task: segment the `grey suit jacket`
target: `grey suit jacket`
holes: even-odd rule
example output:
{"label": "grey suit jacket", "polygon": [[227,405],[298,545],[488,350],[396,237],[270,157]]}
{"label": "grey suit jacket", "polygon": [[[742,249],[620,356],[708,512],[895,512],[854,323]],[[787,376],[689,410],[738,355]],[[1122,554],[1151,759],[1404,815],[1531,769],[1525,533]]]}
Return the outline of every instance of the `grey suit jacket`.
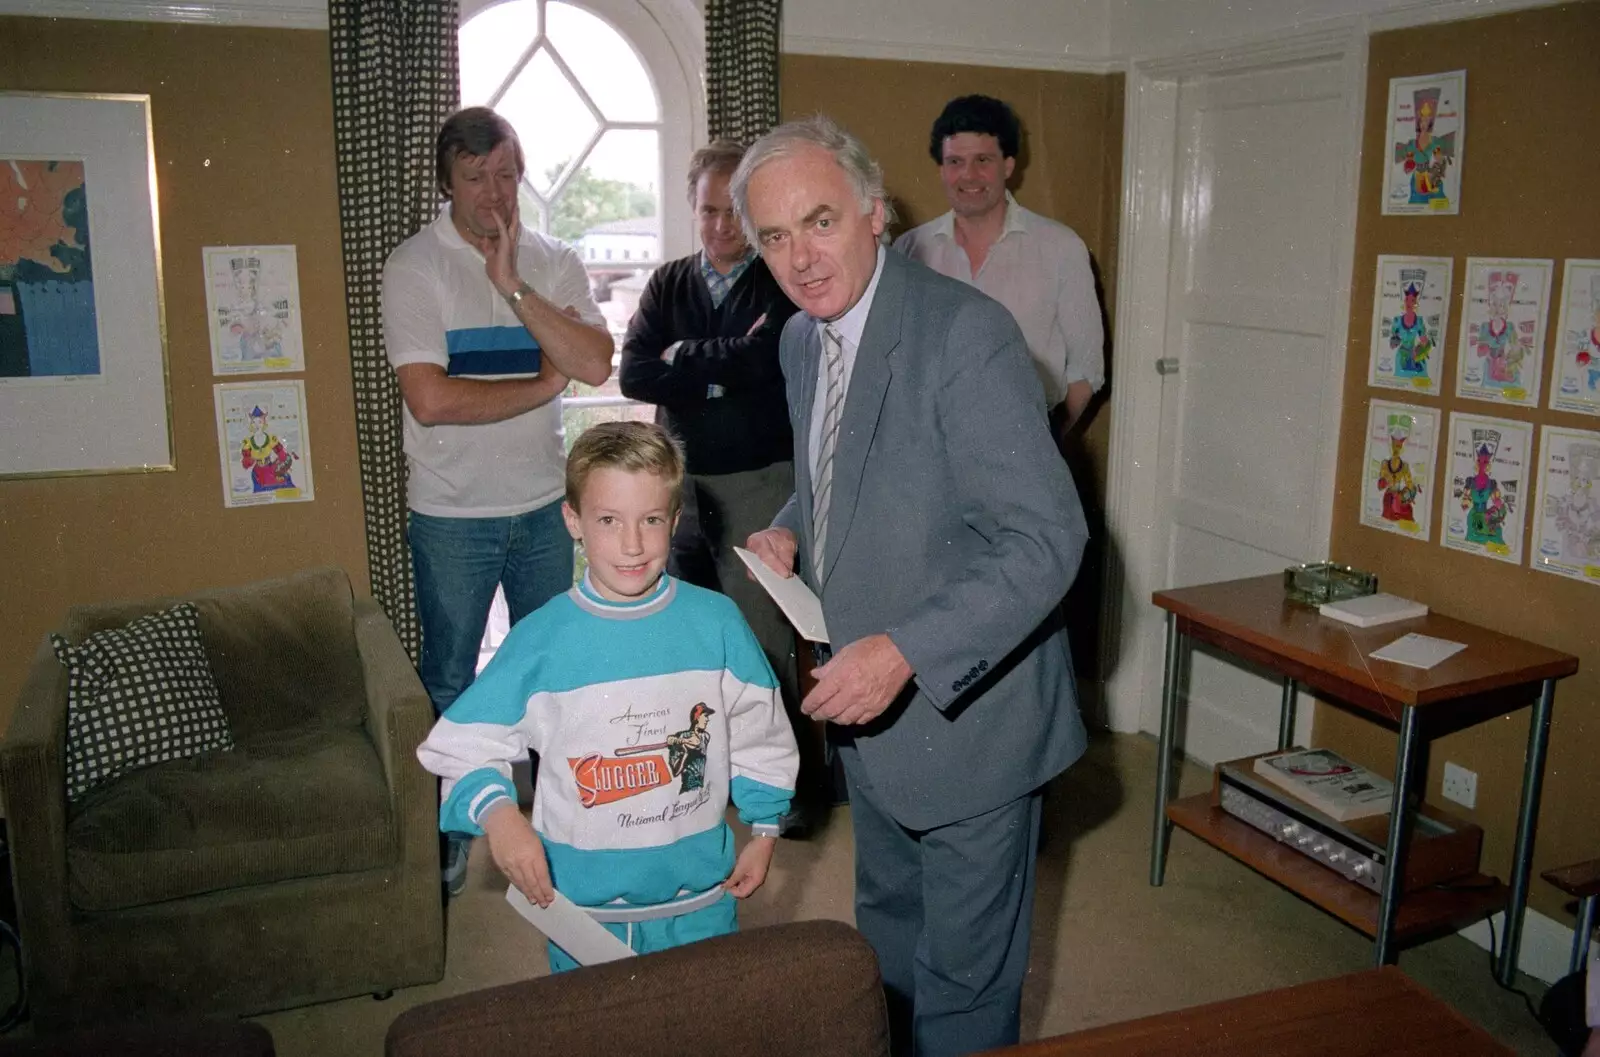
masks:
{"label": "grey suit jacket", "polygon": [[795,442],[796,493],[773,522],[797,533],[799,572],[820,595],[834,650],[874,633],[888,633],[916,673],[901,697],[873,724],[835,729],[853,740],[872,783],[899,823],[915,830],[945,825],[991,810],[1034,789],[1080,757],[1086,741],[1058,605],[1075,577],[1088,535],[1073,481],[1049,433],[1043,392],[1022,335],[1009,311],[977,290],[888,251],[857,352],[836,444],[823,579],[812,570],[811,468],[807,448],[821,352],[817,322],[802,312],[788,320],[780,348]]}

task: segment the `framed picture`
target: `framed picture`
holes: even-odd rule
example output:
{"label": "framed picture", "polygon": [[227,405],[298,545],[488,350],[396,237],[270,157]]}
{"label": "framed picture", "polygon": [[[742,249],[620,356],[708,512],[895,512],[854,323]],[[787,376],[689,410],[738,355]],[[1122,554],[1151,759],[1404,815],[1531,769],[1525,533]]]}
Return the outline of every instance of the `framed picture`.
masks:
{"label": "framed picture", "polygon": [[1469,258],[1463,292],[1463,313],[1459,330],[1455,394],[1459,397],[1532,408],[1539,405],[1545,332],[1553,262],[1549,260]]}
{"label": "framed picture", "polygon": [[1466,117],[1466,70],[1391,80],[1387,114],[1386,170],[1382,215],[1454,215],[1460,212],[1460,190],[1463,167]]}
{"label": "framed picture", "polygon": [[213,371],[214,375],[230,375],[304,371],[304,361],[296,251],[293,245],[272,246],[204,247],[203,258]]}
{"label": "framed picture", "polygon": [[213,386],[225,508],[312,501],[315,496],[304,382],[296,381],[220,383]]}
{"label": "framed picture", "polygon": [[173,466],[166,370],[166,341],[150,103],[147,95],[91,95],[0,92],[0,303],[0,478],[170,470]]}
{"label": "framed picture", "polygon": [[1515,564],[1522,563],[1526,506],[1533,468],[1531,457],[1533,424],[1453,412],[1450,417],[1450,446],[1447,466],[1450,478],[1443,521],[1442,546],[1471,552]]}
{"label": "framed picture", "polygon": [[1549,405],[1551,409],[1600,417],[1600,259],[1570,259],[1565,261],[1561,305],[1555,343]]}
{"label": "framed picture", "polygon": [[1452,259],[1382,255],[1378,259],[1373,326],[1369,370],[1369,384],[1375,387],[1403,389],[1429,396],[1439,395],[1444,357],[1442,348],[1448,323],[1453,264]]}
{"label": "framed picture", "polygon": [[1543,426],[1540,433],[1541,457],[1538,498],[1534,526],[1537,548],[1530,564],[1542,571],[1600,585],[1600,432]]}
{"label": "framed picture", "polygon": [[1438,444],[1438,412],[1428,408],[1375,400],[1370,403],[1365,445],[1365,469],[1362,487],[1361,524],[1421,540],[1429,539],[1433,476]]}

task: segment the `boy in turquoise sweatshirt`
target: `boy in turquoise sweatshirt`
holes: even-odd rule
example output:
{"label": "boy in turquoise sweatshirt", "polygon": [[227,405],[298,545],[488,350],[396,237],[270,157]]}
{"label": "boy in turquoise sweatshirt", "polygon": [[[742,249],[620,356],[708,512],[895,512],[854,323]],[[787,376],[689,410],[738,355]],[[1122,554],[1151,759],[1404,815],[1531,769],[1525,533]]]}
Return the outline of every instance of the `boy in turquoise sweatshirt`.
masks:
{"label": "boy in turquoise sweatshirt", "polygon": [[[664,573],[684,475],[681,453],[658,425],[627,422],[596,425],[582,436],[569,456],[563,517],[589,562],[583,582],[518,622],[477,680],[450,706],[417,752],[423,766],[444,779],[441,830],[488,835],[491,854],[502,872],[532,901],[548,907],[557,888],[640,954],[736,930],[736,903],[765,882],[782,816],[789,808],[798,764],[797,749],[772,670],[743,617],[728,598],[678,581]],[[540,758],[531,826],[517,808],[510,766],[532,749]],[[753,836],[738,857],[724,811],[731,798]],[[552,943],[551,971],[575,968],[576,962]]]}

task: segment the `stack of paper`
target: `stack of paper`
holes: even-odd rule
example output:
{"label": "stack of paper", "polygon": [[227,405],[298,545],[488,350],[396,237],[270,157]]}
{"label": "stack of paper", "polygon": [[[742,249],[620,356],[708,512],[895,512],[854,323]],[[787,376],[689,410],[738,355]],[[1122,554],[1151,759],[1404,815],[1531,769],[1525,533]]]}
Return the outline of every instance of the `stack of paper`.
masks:
{"label": "stack of paper", "polygon": [[1356,598],[1322,604],[1319,608],[1319,613],[1324,616],[1361,627],[1369,627],[1428,615],[1428,607],[1421,603],[1387,594],[1380,593]]}

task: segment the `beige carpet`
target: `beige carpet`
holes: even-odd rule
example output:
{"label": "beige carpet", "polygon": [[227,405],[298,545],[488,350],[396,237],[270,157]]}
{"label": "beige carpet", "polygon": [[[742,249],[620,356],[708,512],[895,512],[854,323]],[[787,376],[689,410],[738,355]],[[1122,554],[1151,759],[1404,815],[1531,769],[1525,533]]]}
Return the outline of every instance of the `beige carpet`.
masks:
{"label": "beige carpet", "polygon": [[[1365,937],[1187,834],[1175,834],[1164,887],[1152,889],[1147,882],[1154,778],[1154,742],[1140,735],[1107,735],[1097,739],[1087,757],[1053,785],[1046,809],[1030,974],[1023,1010],[1023,1038],[1046,1036],[1369,968],[1372,947]],[[387,1025],[404,1009],[427,1000],[546,973],[544,942],[504,903],[505,886],[480,840],[474,848],[468,890],[449,905],[446,977],[437,985],[403,990],[384,1002],[361,998],[262,1016],[282,1057],[378,1057]],[[815,917],[852,921],[851,842],[848,811],[843,809],[812,841],[780,843],[770,881],[743,908],[744,927]],[[1400,968],[1522,1054],[1546,1057],[1557,1052],[1519,998],[1496,987],[1485,952],[1460,938],[1449,937],[1405,951]],[[1183,792],[1204,789],[1209,776],[1192,766],[1183,777]],[[1538,994],[1542,985],[1520,976],[1517,985]]]}

